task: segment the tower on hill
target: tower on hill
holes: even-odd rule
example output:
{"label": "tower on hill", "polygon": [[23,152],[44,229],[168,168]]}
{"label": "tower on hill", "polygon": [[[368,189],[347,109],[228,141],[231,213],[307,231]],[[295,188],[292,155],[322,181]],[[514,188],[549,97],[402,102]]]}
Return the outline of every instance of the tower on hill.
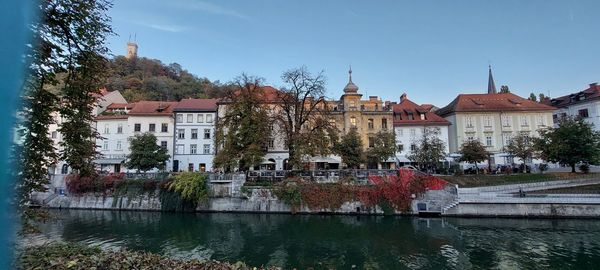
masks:
{"label": "tower on hill", "polygon": [[137,53],[138,45],[134,42],[129,41],[127,44],[127,53],[126,58],[129,59],[135,58],[137,57]]}

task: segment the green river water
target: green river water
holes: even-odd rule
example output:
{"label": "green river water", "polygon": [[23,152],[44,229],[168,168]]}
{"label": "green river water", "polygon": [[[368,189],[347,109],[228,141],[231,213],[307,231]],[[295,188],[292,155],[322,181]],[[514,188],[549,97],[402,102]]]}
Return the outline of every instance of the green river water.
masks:
{"label": "green river water", "polygon": [[274,265],[289,269],[293,268],[304,269],[311,267],[318,269],[425,269],[600,269],[600,220],[500,219],[391,217],[373,216],[306,215],[260,214],[127,212],[80,210],[51,210],[57,219],[41,225],[44,237],[59,240],[77,242],[109,248],[125,247],[134,250],[150,251],[170,256],[185,258],[213,259],[227,261],[243,261],[250,265]]}

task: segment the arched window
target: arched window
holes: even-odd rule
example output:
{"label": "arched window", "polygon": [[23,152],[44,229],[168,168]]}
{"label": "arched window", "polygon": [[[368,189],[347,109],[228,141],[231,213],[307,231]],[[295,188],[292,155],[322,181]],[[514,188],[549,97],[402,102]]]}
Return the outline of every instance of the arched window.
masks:
{"label": "arched window", "polygon": [[63,164],[61,171],[61,174],[68,174],[68,166],[67,164]]}

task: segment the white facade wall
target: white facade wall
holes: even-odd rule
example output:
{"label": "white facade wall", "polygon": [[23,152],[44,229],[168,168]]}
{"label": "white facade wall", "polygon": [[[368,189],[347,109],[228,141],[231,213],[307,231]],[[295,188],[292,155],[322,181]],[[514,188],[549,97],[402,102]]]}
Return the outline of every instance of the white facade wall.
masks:
{"label": "white facade wall", "polygon": [[100,159],[105,160],[109,159],[114,160],[114,164],[101,164],[99,169],[106,172],[124,172],[128,171],[125,165],[115,166],[119,160],[125,160],[130,151],[129,150],[129,139],[133,133],[131,128],[129,126],[127,118],[123,119],[98,119],[96,122],[96,129],[100,136],[96,143],[98,151],[101,155]]}
{"label": "white facade wall", "polygon": [[396,155],[397,159],[401,162],[409,162],[408,157],[411,153],[411,145],[418,145],[423,135],[425,128],[439,128],[440,132],[438,137],[444,142],[445,146],[445,152],[449,154],[449,140],[448,125],[402,125],[400,126],[395,126],[394,130],[396,138],[396,145],[399,146],[397,149],[401,146],[403,150],[397,151]]}
{"label": "white facade wall", "polygon": [[[128,135],[133,136],[137,133],[141,133],[150,132],[154,134],[157,139],[157,144],[167,147],[168,153],[171,157],[166,163],[165,170],[169,171],[172,170],[172,163],[174,151],[173,147],[174,131],[174,120],[172,115],[129,115],[127,122],[130,131]],[[155,129],[154,132],[150,131],[150,124],[154,124]],[[140,128],[140,132],[135,130],[136,124],[139,124]],[[161,128],[164,123],[167,129],[164,132]]]}
{"label": "white facade wall", "polygon": [[[212,166],[215,153],[215,147],[214,140],[215,132],[216,112],[175,112],[174,146],[173,144],[174,154],[173,159],[178,161],[178,171],[212,171],[214,166]],[[195,131],[196,137],[193,137],[193,131]]]}
{"label": "white facade wall", "polygon": [[564,115],[571,116],[575,117],[580,116],[580,110],[587,110],[589,116],[583,118],[589,123],[593,125],[595,130],[600,131],[600,100],[590,100],[583,102],[579,102],[566,107],[559,108],[553,112],[554,126],[556,127],[557,123],[558,123],[557,119]]}

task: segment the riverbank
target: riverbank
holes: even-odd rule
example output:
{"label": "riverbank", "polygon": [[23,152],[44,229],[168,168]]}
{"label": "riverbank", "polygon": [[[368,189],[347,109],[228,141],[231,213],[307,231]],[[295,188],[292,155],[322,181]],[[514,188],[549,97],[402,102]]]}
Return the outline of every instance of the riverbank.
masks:
{"label": "riverbank", "polygon": [[148,252],[132,251],[124,249],[114,250],[103,250],[97,247],[91,247],[81,244],[61,242],[55,243],[28,247],[21,251],[17,260],[17,268],[22,269],[84,270],[95,269],[127,270],[132,269],[139,269],[168,270],[179,269],[202,270],[206,269],[215,270],[252,270],[256,269],[267,270],[282,269],[275,267],[251,267],[242,262],[231,263],[208,260],[203,261],[195,259],[188,260],[176,259]]}

